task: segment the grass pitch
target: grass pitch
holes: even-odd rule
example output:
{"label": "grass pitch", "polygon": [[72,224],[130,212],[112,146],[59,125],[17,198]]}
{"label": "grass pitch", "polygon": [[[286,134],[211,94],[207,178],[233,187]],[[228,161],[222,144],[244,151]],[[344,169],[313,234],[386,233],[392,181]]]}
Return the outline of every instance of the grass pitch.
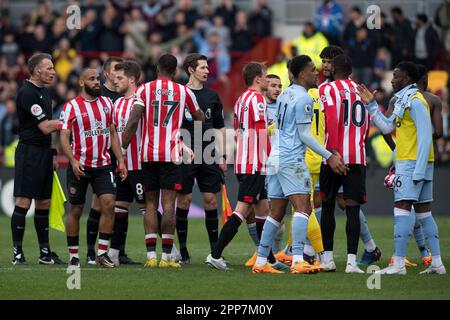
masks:
{"label": "grass pitch", "polygon": [[[241,226],[240,231],[229,247],[225,249],[224,256],[232,265],[232,271],[226,272],[211,269],[202,262],[209,252],[209,244],[203,219],[190,219],[189,224],[188,246],[192,260],[191,264],[180,269],[145,269],[141,266],[122,266],[116,269],[110,270],[85,265],[86,246],[85,241],[85,226],[87,215],[83,216],[80,238],[80,256],[82,261],[80,290],[69,290],[66,286],[68,275],[65,267],[37,265],[38,247],[32,219],[27,219],[27,228],[24,243],[24,252],[29,265],[25,267],[12,267],[10,260],[12,255],[11,248],[10,218],[0,217],[0,299],[173,299],[253,299],[262,300],[277,299],[450,299],[450,274],[442,276],[434,275],[418,275],[425,267],[409,268],[407,276],[382,276],[380,290],[369,290],[366,283],[369,275],[348,275],[344,273],[346,259],[345,220],[342,214],[337,213],[337,224],[335,244],[335,259],[338,270],[334,273],[323,273],[312,275],[285,275],[252,274],[250,269],[243,266],[254,250],[245,224]],[[371,232],[382,253],[382,258],[378,265],[382,267],[386,266],[393,251],[393,217],[372,216],[367,219]],[[145,249],[141,216],[131,216],[129,226],[127,248],[128,255],[141,262],[145,262]],[[450,273],[450,217],[441,216],[436,218],[439,227],[443,260]],[[65,234],[52,230],[50,235],[52,250],[56,251],[64,261],[68,261]],[[417,263],[421,263],[415,241],[411,239],[408,250],[408,258]],[[158,250],[160,255],[161,240],[158,240]],[[358,259],[363,249],[360,243]]]}

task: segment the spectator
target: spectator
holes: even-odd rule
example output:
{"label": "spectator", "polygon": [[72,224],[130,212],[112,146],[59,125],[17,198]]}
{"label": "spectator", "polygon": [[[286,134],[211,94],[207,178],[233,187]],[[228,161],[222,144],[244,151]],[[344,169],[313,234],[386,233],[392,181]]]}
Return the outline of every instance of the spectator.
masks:
{"label": "spectator", "polygon": [[415,44],[414,49],[414,58],[417,63],[422,64],[426,66],[428,70],[432,70],[434,67],[440,45],[439,37],[436,30],[434,29],[432,25],[428,23],[428,17],[424,14],[418,14],[416,17]]}
{"label": "spectator", "polygon": [[6,62],[8,67],[12,67],[16,64],[17,58],[19,54],[19,47],[15,41],[13,33],[6,33],[3,39],[3,43],[0,48],[0,52],[2,56],[6,58]]}
{"label": "spectator", "polygon": [[204,1],[201,7],[200,19],[211,24],[213,23],[214,13],[212,5],[210,0],[204,0]]}
{"label": "spectator", "polygon": [[355,39],[349,39],[348,53],[353,63],[353,72],[352,76],[353,80],[357,82],[361,82],[365,84],[370,84],[373,64],[372,45],[370,40],[368,36],[368,30],[363,26],[356,30]]}
{"label": "spectator", "polygon": [[142,7],[142,11],[144,16],[144,18],[147,22],[148,28],[149,35],[150,34],[157,30],[156,18],[159,13],[163,13],[166,10],[173,6],[174,3],[173,0],[162,1],[154,0],[147,0],[147,4],[146,2]]}
{"label": "spectator", "polygon": [[343,39],[345,46],[349,46],[351,42],[355,40],[356,38],[356,34],[358,29],[365,25],[366,20],[365,19],[365,18],[362,14],[360,8],[356,6],[354,6],[351,11],[350,14],[350,20],[346,26],[344,32]]}
{"label": "spectator", "polygon": [[230,58],[228,52],[223,44],[219,42],[219,37],[217,33],[210,33],[205,41],[201,36],[200,31],[198,27],[194,33],[194,41],[197,47],[200,54],[204,55],[208,58],[209,72],[209,78],[213,81],[218,80],[224,83],[228,82],[227,74],[230,69]]}
{"label": "spectator", "polygon": [[302,54],[309,55],[315,64],[316,68],[321,69],[322,64],[320,56],[321,51],[326,47],[329,43],[326,37],[320,32],[316,31],[314,25],[310,22],[305,22],[303,29],[303,33],[297,38],[292,41],[292,48],[293,52],[291,52],[293,56]]}
{"label": "spectator", "polygon": [[163,35],[163,40],[164,42],[169,41],[173,39],[177,36],[178,28],[181,25],[186,25],[186,16],[185,12],[179,9],[177,11],[176,9],[174,16],[174,20],[166,25],[163,30],[162,28],[161,30]]}
{"label": "spectator", "polygon": [[393,27],[394,36],[392,50],[392,61],[394,67],[401,61],[406,60],[411,60],[413,56],[414,44],[414,32],[412,28],[409,20],[403,16],[402,10],[398,7],[391,8],[391,14],[394,22]]}
{"label": "spectator", "polygon": [[185,23],[188,28],[191,29],[194,27],[196,21],[200,19],[200,16],[196,8],[193,7],[192,0],[179,0],[179,10],[184,13],[185,17]]}
{"label": "spectator", "polygon": [[5,107],[6,115],[1,119],[0,126],[0,145],[3,147],[7,146],[17,139],[18,127],[18,117],[17,117],[15,101],[10,98],[5,103]]}
{"label": "spectator", "polygon": [[285,54],[283,51],[279,51],[276,58],[276,62],[267,69],[267,74],[273,74],[279,76],[282,86],[282,90],[284,90],[288,87],[290,83],[287,70],[287,59]]}
{"label": "spectator", "polygon": [[59,44],[62,39],[70,39],[69,33],[67,32],[66,21],[63,17],[60,17],[56,18],[51,28],[52,40],[54,44]]}
{"label": "spectator", "polygon": [[50,36],[48,34],[46,28],[42,25],[38,24],[34,29],[34,37],[32,41],[31,50],[33,52],[39,52],[48,53],[53,51],[53,43]]}
{"label": "spectator", "polygon": [[375,57],[373,67],[372,81],[371,87],[374,88],[379,88],[385,77],[385,73],[388,69],[389,64],[388,59],[389,61],[389,54],[386,48],[382,47],[377,50],[377,53]]}
{"label": "spectator", "polygon": [[378,30],[377,28],[369,30],[369,36],[371,39],[373,44],[376,48],[380,48],[384,47],[388,50],[390,50],[392,46],[394,38],[392,26],[386,20],[386,14],[383,12],[381,12],[380,17],[380,27]]}
{"label": "spectator", "polygon": [[214,32],[218,34],[219,38],[219,42],[223,43],[225,47],[229,48],[231,45],[231,40],[230,31],[228,27],[224,25],[224,21],[222,16],[218,15],[215,15],[213,19],[213,24],[211,27],[207,28],[208,32]]}
{"label": "spectator", "polygon": [[76,51],[70,47],[70,43],[67,38],[63,38],[60,42],[58,48],[53,52],[54,62],[54,67],[59,79],[64,82],[66,82],[69,75],[72,69],[73,65],[73,60],[76,54]]}
{"label": "spectator", "polygon": [[327,38],[331,44],[339,45],[339,39],[342,33],[343,19],[343,12],[342,8],[336,1],[332,0],[324,0],[322,5],[319,8],[315,16],[315,26],[318,31],[323,33]]}
{"label": "spectator", "polygon": [[443,0],[443,3],[440,5],[436,11],[435,20],[436,25],[440,27],[442,31],[442,38],[441,38],[445,48],[446,52],[449,53],[450,51],[450,0]]}
{"label": "spectator", "polygon": [[272,15],[273,15],[272,11],[267,4],[267,0],[257,0],[254,5],[250,12],[249,17],[249,25],[251,28],[253,35],[257,37],[264,37],[271,36],[272,32]]}
{"label": "spectator", "polygon": [[119,52],[123,51],[123,36],[120,32],[120,27],[123,21],[121,16],[117,12],[117,11],[111,3],[107,3],[104,10],[102,14],[101,37],[99,37],[99,51]]}
{"label": "spectator", "polygon": [[221,15],[224,19],[225,25],[231,30],[233,27],[236,20],[236,15],[238,11],[238,7],[233,3],[233,0],[223,0],[218,3],[221,4],[216,7],[215,15]]}
{"label": "spectator", "polygon": [[251,39],[252,35],[247,24],[247,16],[245,11],[239,10],[236,15],[235,25],[232,29],[231,35],[232,43],[231,50],[241,52],[246,52],[251,49],[252,45]]}
{"label": "spectator", "polygon": [[97,41],[100,31],[100,25],[97,19],[97,14],[95,10],[89,9],[82,17],[81,22],[80,41],[81,47],[81,51],[98,51]]}
{"label": "spectator", "polygon": [[131,12],[123,26],[122,31],[125,35],[124,40],[125,52],[139,59],[140,61],[143,57],[142,51],[145,47],[146,37],[147,25],[143,18],[142,14],[140,10],[134,7]]}

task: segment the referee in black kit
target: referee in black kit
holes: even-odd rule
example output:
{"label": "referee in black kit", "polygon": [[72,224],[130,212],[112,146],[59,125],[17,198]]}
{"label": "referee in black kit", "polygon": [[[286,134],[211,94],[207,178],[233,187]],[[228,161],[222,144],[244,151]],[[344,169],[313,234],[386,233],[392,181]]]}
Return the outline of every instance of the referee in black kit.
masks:
{"label": "referee in black kit", "polygon": [[30,79],[25,82],[18,92],[16,102],[19,124],[19,141],[15,155],[15,169],[14,186],[15,206],[11,221],[11,227],[13,243],[13,265],[22,265],[27,264],[22,249],[22,244],[25,228],[26,215],[31,205],[31,201],[35,198],[35,208],[34,223],[38,238],[40,250],[39,264],[63,264],[56,254],[50,250],[49,241],[49,210],[53,179],[53,158],[56,154],[56,150],[51,148],[51,133],[57,130],[58,120],[52,120],[52,103],[49,92],[45,87],[52,84],[56,76],[51,55],[44,53],[36,53],[29,59],[28,64]]}
{"label": "referee in black kit", "polygon": [[[199,105],[205,115],[205,121],[202,125],[201,136],[194,136],[194,122],[189,112],[186,109],[182,127],[189,132],[192,143],[188,146],[194,151],[194,164],[181,164],[182,190],[178,192],[176,214],[176,226],[180,249],[182,264],[190,264],[190,257],[186,246],[188,229],[188,214],[192,198],[194,180],[196,181],[202,194],[205,213],[205,223],[211,248],[216,244],[218,237],[217,193],[221,190],[222,178],[227,169],[225,155],[225,135],[223,107],[219,97],[215,91],[204,86],[208,79],[209,70],[206,56],[196,53],[192,53],[185,58],[183,68],[189,76],[189,81],[187,85],[195,95]],[[206,148],[213,140],[203,142],[203,135],[206,130],[217,130],[214,135],[221,138],[214,142],[222,154],[215,154],[214,150],[211,155],[215,159],[214,163],[208,163],[203,156],[208,153]]]}

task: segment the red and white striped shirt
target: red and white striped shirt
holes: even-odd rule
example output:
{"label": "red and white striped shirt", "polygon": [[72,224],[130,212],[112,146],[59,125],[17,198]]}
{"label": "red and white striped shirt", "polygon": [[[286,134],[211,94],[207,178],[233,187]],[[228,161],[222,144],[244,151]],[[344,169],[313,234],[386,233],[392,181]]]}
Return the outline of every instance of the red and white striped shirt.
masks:
{"label": "red and white striped shirt", "polygon": [[349,78],[345,80],[338,80],[331,82],[322,84],[319,88],[320,103],[325,114],[325,143],[326,147],[329,151],[336,150],[342,155],[345,164],[355,164],[366,165],[365,145],[368,139],[369,121],[369,115],[365,108],[357,91],[357,84]]}
{"label": "red and white striped shirt", "polygon": [[253,174],[256,172],[266,172],[267,157],[270,152],[270,145],[266,129],[266,110],[267,108],[264,96],[259,92],[252,89],[248,89],[239,97],[234,106],[234,128],[236,133],[235,138],[236,142],[235,171],[236,174]]}
{"label": "red and white striped shirt", "polygon": [[[121,145],[124,131],[131,113],[133,103],[134,99],[134,95],[128,97],[122,97],[118,98],[114,104],[113,120],[113,124],[115,125],[118,135],[119,144]],[[141,121],[140,121],[135,135],[132,139],[127,150],[126,156],[126,160],[125,164],[128,171],[137,170],[142,170],[140,159],[141,137]]]}
{"label": "red and white striped shirt", "polygon": [[79,96],[65,104],[61,112],[58,129],[64,129],[71,130],[72,137],[71,146],[74,157],[81,165],[91,168],[103,167],[111,163],[109,152],[111,143],[110,134],[110,128],[112,121],[112,115],[113,105],[111,100],[107,97],[101,96],[94,100],[89,101]]}
{"label": "red and white striped shirt", "polygon": [[193,92],[188,88],[182,85],[176,83],[166,78],[159,78],[154,81],[140,85],[136,90],[135,99],[133,104],[139,104],[145,107],[145,115],[142,125],[141,158],[141,162],[181,162],[181,150],[180,130],[186,106],[191,114],[197,111],[199,107],[197,100]]}

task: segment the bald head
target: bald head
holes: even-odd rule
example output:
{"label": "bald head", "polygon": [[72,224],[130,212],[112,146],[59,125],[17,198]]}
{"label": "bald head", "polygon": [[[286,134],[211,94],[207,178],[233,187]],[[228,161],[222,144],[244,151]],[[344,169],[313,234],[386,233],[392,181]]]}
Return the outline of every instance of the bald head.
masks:
{"label": "bald head", "polygon": [[100,96],[101,92],[100,87],[100,77],[99,73],[96,69],[92,68],[86,68],[88,69],[84,69],[80,75],[79,83],[81,90],[85,92],[88,95],[92,97],[96,97]]}

